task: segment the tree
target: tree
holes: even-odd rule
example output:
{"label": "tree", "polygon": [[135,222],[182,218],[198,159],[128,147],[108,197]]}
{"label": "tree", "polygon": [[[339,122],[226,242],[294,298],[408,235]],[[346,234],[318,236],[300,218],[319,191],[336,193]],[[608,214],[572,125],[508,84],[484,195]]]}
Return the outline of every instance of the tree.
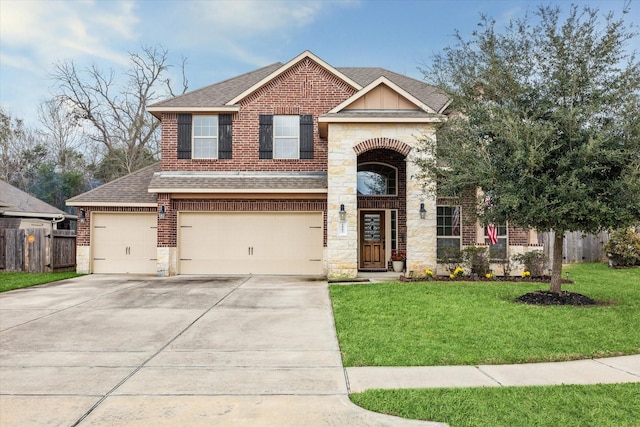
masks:
{"label": "tree", "polygon": [[[175,96],[170,79],[167,75],[170,68],[167,49],[156,47],[142,47],[142,53],[129,53],[129,67],[123,72],[127,81],[120,85],[113,70],[106,74],[95,65],[79,70],[72,61],[55,63],[52,77],[57,87],[57,102],[71,104],[76,118],[91,125],[93,131],[89,133],[90,138],[102,145],[105,149],[104,156],[117,162],[117,168],[107,179],[114,179],[125,173],[130,173],[150,163],[149,152],[156,157],[159,153],[160,136],[158,130],[161,123],[146,112],[146,106],[166,96]],[[184,59],[181,66],[182,75],[182,94],[187,90],[187,81],[184,74]]]}
{"label": "tree", "polygon": [[437,131],[437,141],[425,138],[422,148],[423,158],[420,162],[425,182],[437,182],[438,194],[457,195],[470,186],[480,188],[491,196],[491,208],[478,202],[478,215],[484,224],[509,222],[513,225],[543,231],[556,231],[550,291],[561,292],[562,252],[564,233],[568,231],[596,232],[602,229],[614,229],[640,222],[640,65],[634,52],[626,52],[627,43],[638,35],[621,19],[617,19],[610,13],[601,18],[598,9],[573,5],[562,24],[560,8],[540,6],[533,14],[510,22],[502,34],[497,31],[495,22],[483,15],[478,28],[467,41],[456,32],[456,44],[435,55],[431,66],[422,70],[426,79],[449,95],[451,99],[449,120]]}

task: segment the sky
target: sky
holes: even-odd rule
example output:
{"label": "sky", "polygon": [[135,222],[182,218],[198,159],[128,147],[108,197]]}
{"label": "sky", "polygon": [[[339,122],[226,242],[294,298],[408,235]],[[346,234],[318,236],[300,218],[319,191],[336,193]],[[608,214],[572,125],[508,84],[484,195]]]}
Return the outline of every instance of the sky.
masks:
{"label": "sky", "polygon": [[[510,19],[518,18],[542,5],[556,5],[566,12],[573,3],[563,0],[308,0],[302,1],[270,0],[0,0],[0,105],[28,125],[37,126],[37,109],[39,104],[50,97],[54,88],[50,75],[54,62],[73,61],[79,69],[94,65],[106,71],[113,69],[117,77],[126,66],[129,52],[140,52],[140,47],[160,45],[169,50],[169,62],[178,66],[185,57],[189,91],[277,62],[286,63],[307,49],[333,66],[381,67],[422,80],[420,68],[428,64],[435,53],[454,43],[453,34],[457,30],[467,39],[484,14],[496,20],[498,29],[504,28]],[[598,8],[603,15],[610,11],[621,18],[626,0],[574,0],[578,4]],[[624,21],[640,26],[640,0],[632,0],[630,11]],[[180,82],[179,67],[173,67],[172,73],[178,87]],[[640,36],[629,47],[640,51]]]}

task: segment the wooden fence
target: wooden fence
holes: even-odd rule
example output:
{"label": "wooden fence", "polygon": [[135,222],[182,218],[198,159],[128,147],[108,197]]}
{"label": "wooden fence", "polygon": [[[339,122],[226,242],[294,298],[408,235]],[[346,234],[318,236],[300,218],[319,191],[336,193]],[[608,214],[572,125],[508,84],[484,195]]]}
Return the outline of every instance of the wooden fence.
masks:
{"label": "wooden fence", "polygon": [[[603,249],[604,244],[609,240],[610,232],[604,231],[596,235],[592,234],[585,234],[581,232],[567,232],[564,237],[563,254],[563,263],[589,262],[595,262],[602,261],[606,259]],[[542,233],[542,242],[544,245],[544,251],[551,261],[554,250],[554,233]]]}
{"label": "wooden fence", "polygon": [[48,272],[67,271],[75,271],[76,245],[76,235],[74,230],[56,230],[50,231],[43,229],[10,229],[2,228],[0,232],[0,271]]}

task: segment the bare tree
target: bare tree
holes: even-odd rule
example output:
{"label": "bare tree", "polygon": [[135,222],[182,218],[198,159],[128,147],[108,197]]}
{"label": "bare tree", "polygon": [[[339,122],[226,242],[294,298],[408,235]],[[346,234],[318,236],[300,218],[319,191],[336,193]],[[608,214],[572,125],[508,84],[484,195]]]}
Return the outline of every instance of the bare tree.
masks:
{"label": "bare tree", "polygon": [[[56,101],[73,105],[73,113],[76,119],[90,123],[92,129],[88,134],[90,138],[103,146],[105,150],[104,155],[109,165],[109,173],[102,177],[107,180],[132,172],[154,161],[158,157],[160,147],[159,122],[146,111],[146,106],[165,97],[175,95],[168,72],[171,66],[168,62],[168,51],[162,47],[142,47],[141,53],[129,53],[129,66],[124,72],[122,82],[117,79],[114,71],[104,72],[95,65],[79,70],[73,61],[65,61],[54,64],[54,71],[51,76],[57,87]],[[180,94],[186,92],[188,85],[185,75],[185,60],[183,59],[180,67],[182,78]]]}

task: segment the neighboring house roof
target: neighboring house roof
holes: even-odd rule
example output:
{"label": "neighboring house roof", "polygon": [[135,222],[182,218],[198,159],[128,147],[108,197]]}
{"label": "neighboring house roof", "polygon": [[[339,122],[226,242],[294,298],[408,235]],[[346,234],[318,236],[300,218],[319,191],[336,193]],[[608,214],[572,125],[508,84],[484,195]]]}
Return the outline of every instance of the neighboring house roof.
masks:
{"label": "neighboring house roof", "polygon": [[289,173],[269,172],[159,172],[154,174],[149,187],[149,192],[164,193],[172,192],[195,193],[203,192],[234,193],[244,192],[255,193],[327,193],[327,174],[322,172],[293,172]]}
{"label": "neighboring house roof", "polygon": [[148,187],[154,173],[160,171],[160,161],[149,166],[105,184],[92,190],[69,199],[66,202],[68,206],[129,206],[144,207],[157,206],[157,195],[148,192]]}
{"label": "neighboring house roof", "polygon": [[25,217],[54,218],[59,218],[62,216],[73,217],[61,210],[19,189],[4,181],[0,180],[0,216]]}
{"label": "neighboring house roof", "polygon": [[239,106],[234,106],[240,96],[246,96],[291,67],[294,64],[306,58],[312,59],[359,90],[381,77],[385,77],[436,112],[441,113],[449,103],[448,98],[436,88],[422,81],[415,79],[378,67],[332,67],[310,52],[307,51],[285,64],[278,62],[245,74],[151,105],[147,108],[151,113],[158,116],[163,111],[176,111],[221,110],[237,110]]}

